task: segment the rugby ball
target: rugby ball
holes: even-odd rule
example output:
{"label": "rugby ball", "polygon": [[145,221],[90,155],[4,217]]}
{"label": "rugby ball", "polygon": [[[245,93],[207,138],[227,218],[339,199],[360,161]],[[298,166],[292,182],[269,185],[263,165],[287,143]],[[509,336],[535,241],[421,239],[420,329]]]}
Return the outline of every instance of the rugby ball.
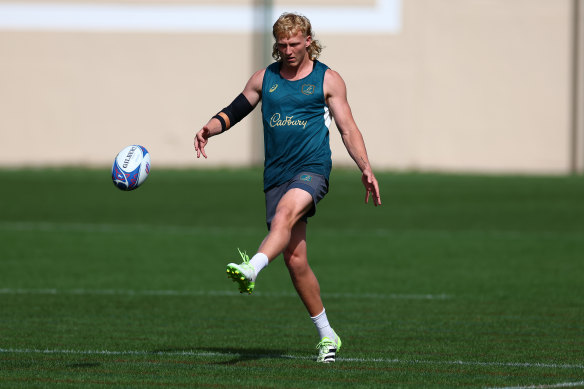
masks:
{"label": "rugby ball", "polygon": [[118,153],[114,161],[112,169],[112,179],[115,186],[121,190],[128,191],[134,190],[144,183],[148,176],[150,171],[150,165],[151,161],[149,153],[145,147],[138,145],[131,145],[126,147]]}

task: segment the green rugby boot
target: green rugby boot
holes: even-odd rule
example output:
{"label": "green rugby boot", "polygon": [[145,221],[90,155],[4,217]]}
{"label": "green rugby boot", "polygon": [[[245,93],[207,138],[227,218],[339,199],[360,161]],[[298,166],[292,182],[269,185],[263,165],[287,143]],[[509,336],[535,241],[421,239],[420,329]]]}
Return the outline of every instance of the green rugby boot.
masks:
{"label": "green rugby boot", "polygon": [[335,339],[334,341],[326,337],[322,338],[320,342],[316,346],[319,352],[317,357],[316,362],[323,363],[330,363],[335,362],[336,357],[336,353],[341,349],[342,344],[341,340],[333,329]]}
{"label": "green rugby boot", "polygon": [[241,264],[229,263],[226,270],[228,277],[238,284],[240,293],[246,293],[250,294],[253,292],[255,285],[255,280],[256,276],[255,269],[249,263],[249,259],[248,255],[244,252],[242,252],[238,249],[240,255],[243,261]]}

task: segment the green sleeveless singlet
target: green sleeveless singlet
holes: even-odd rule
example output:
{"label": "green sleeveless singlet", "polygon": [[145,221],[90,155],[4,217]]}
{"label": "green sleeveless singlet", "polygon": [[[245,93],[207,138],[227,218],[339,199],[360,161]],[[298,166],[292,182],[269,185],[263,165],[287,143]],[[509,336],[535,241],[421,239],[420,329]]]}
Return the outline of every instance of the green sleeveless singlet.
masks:
{"label": "green sleeveless singlet", "polygon": [[262,89],[262,115],[263,119],[265,156],[264,167],[264,190],[284,183],[300,172],[309,172],[323,175],[328,181],[332,165],[329,141],[329,127],[332,119],[325,101],[323,89],[324,75],[328,67],[315,59],[312,72],[306,77],[300,80],[290,81],[283,78],[279,72],[281,64],[277,62],[267,67],[264,75]]}

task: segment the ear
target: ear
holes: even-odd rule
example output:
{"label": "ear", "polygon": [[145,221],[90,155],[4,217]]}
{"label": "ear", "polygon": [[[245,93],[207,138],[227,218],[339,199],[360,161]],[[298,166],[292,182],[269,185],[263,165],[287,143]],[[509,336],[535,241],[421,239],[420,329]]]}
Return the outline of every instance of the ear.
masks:
{"label": "ear", "polygon": [[312,38],[309,34],[306,38],[306,40],[305,47],[308,48],[312,42]]}

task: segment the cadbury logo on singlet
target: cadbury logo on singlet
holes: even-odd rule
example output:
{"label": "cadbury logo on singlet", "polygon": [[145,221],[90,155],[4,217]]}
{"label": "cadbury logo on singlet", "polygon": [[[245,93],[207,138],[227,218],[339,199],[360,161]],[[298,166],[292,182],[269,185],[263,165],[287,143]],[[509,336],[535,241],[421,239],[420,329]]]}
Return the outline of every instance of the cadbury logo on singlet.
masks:
{"label": "cadbury logo on singlet", "polygon": [[294,119],[294,116],[286,116],[284,119],[280,113],[275,113],[270,120],[270,127],[291,126],[301,126],[304,130],[308,122],[306,120],[302,120]]}

